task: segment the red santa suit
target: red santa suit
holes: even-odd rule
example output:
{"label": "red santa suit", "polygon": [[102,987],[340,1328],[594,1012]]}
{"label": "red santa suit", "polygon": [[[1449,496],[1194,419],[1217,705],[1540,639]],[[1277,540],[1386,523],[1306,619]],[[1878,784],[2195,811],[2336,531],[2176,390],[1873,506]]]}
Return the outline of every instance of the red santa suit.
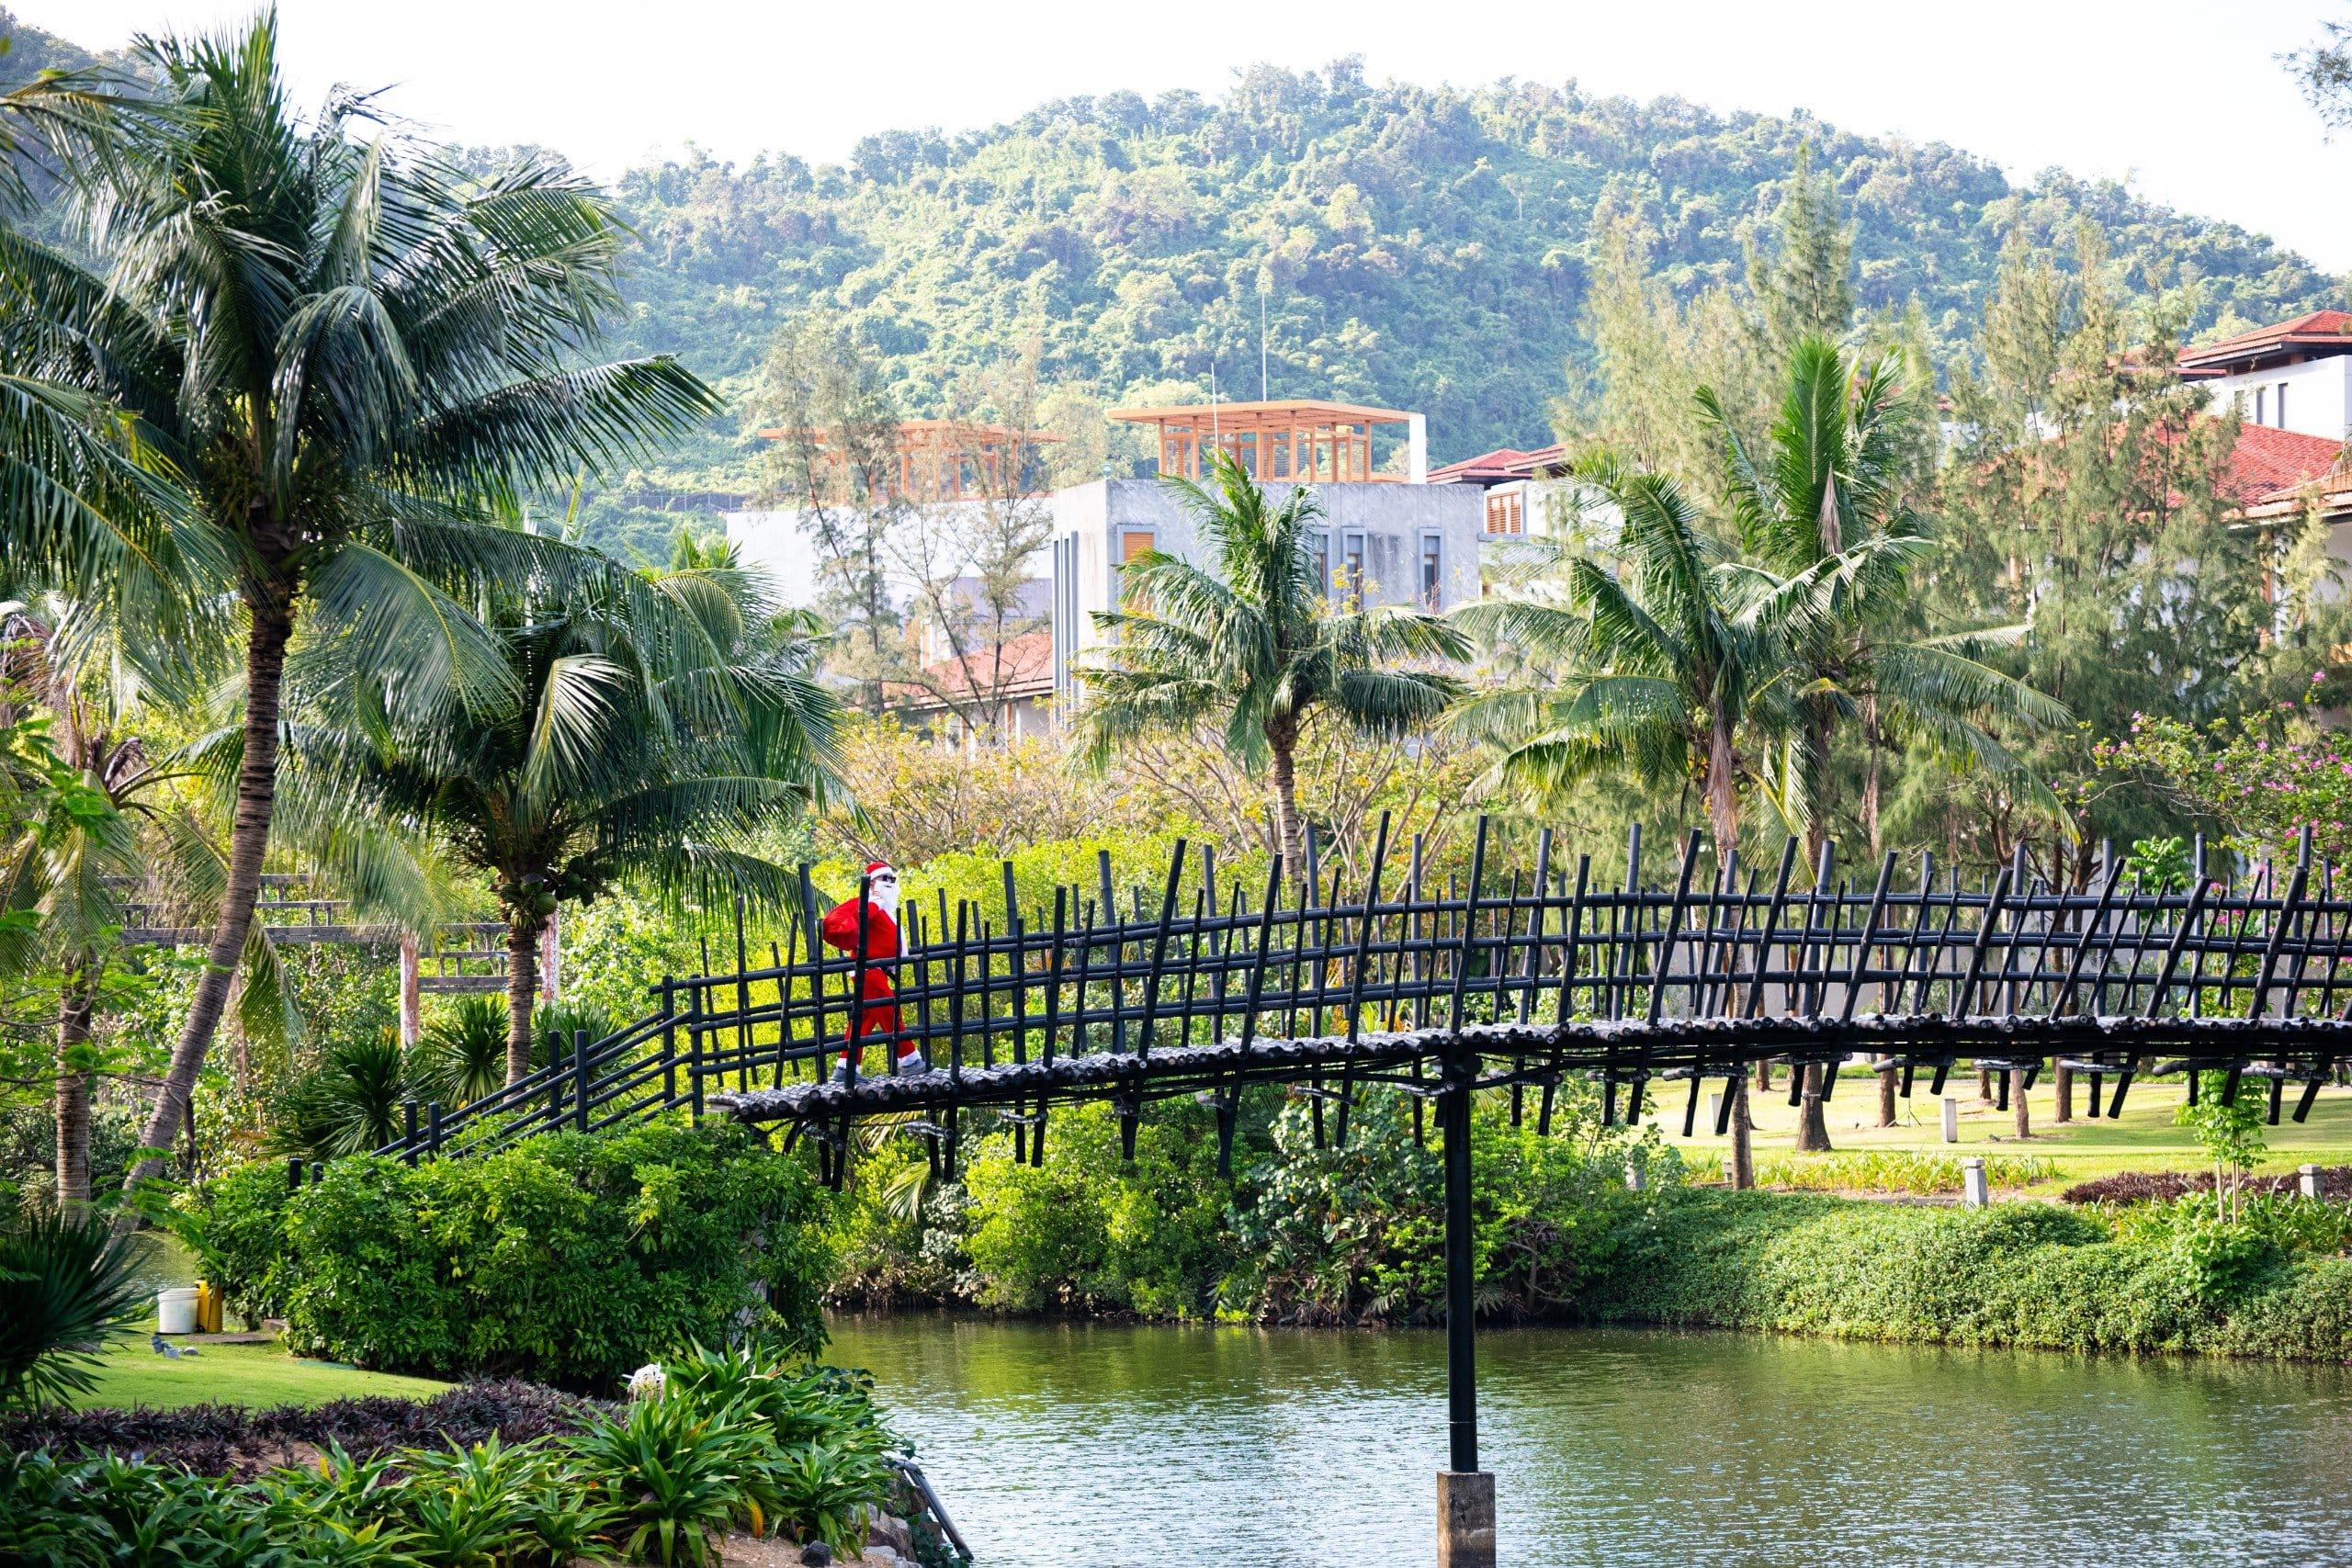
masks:
{"label": "red santa suit", "polygon": [[[862,994],[865,1003],[844,1032],[850,1046],[864,1039],[895,1034],[902,1025],[888,961],[899,956],[900,938],[896,918],[899,890],[897,873],[887,863],[874,862],[865,867],[867,894],[864,956],[874,963],[864,973]],[[821,920],[821,936],[827,946],[845,953],[856,953],[859,899],[853,897],[833,908]],[[898,1042],[895,1054],[902,1059],[918,1052],[918,1043],[910,1039]],[[847,1063],[850,1052],[845,1049],[841,1061]]]}

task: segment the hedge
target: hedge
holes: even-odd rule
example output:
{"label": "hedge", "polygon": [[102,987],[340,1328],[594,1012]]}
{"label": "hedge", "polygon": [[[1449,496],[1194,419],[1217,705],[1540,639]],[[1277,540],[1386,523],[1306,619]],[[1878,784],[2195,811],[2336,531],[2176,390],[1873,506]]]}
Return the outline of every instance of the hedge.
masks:
{"label": "hedge", "polygon": [[364,1156],[331,1162],[322,1181],[288,1194],[282,1167],[249,1166],[210,1184],[185,1206],[182,1227],[208,1273],[244,1313],[283,1314],[289,1348],[371,1368],[443,1376],[521,1375],[574,1387],[605,1389],[643,1361],[691,1340],[721,1344],[751,1329],[804,1350],[821,1347],[820,1294],[833,1265],[828,1240],[833,1204],[804,1165],[741,1129],[659,1123],[607,1134],[538,1136],[492,1155],[409,1165]]}
{"label": "hedge", "polygon": [[1785,1331],[1902,1342],[2333,1359],[2352,1358],[2352,1259],[2284,1250],[2245,1226],[2186,1226],[2175,1236],[2120,1240],[2098,1215],[2040,1203],[2013,1202],[1976,1211],[1694,1188],[1662,1190],[1577,1300],[1579,1314],[1593,1320]]}

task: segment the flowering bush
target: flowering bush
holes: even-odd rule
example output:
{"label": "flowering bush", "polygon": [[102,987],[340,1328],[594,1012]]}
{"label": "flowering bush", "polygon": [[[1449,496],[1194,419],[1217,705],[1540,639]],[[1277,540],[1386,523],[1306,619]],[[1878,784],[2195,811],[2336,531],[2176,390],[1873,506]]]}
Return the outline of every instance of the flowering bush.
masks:
{"label": "flowering bush", "polygon": [[2154,715],[2134,714],[2126,737],[2094,748],[2099,767],[2144,782],[2186,815],[2217,827],[2226,845],[2253,859],[2291,856],[2295,840],[2305,825],[2313,830],[2315,853],[2324,861],[2343,861],[2352,854],[2352,736],[2321,728],[2312,717],[2324,677],[2317,676],[2302,705],[2285,701],[2234,720],[2217,720],[2202,728]]}

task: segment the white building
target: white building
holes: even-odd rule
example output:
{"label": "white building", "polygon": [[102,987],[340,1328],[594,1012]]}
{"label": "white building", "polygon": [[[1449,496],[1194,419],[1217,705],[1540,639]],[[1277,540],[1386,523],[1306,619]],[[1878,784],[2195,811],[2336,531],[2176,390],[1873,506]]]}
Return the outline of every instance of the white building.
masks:
{"label": "white building", "polygon": [[2234,402],[2245,423],[2342,442],[2352,430],[2352,312],[2329,310],[2188,349],[2179,356],[2181,374],[2210,390],[2215,412]]}
{"label": "white building", "polygon": [[[1416,413],[1304,400],[1114,412],[1112,417],[1158,427],[1159,474],[1200,479],[1207,456],[1219,450],[1234,457],[1278,505],[1298,483],[1311,487],[1320,513],[1312,532],[1333,601],[1351,599],[1368,606],[1414,604],[1442,612],[1477,597],[1483,512],[1476,491],[1426,482],[1424,426]],[[1077,665],[1104,640],[1092,617],[1119,604],[1119,567],[1149,549],[1207,565],[1193,515],[1159,479],[1110,479],[1059,491],[1053,498],[1053,689],[1065,703],[1073,697]],[[1388,426],[1404,426],[1402,436],[1385,456],[1381,450]]]}

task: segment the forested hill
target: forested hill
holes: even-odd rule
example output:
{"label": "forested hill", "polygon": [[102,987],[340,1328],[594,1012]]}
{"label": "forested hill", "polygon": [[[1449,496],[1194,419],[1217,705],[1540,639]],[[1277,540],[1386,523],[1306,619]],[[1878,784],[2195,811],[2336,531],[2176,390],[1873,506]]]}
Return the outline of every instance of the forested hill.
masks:
{"label": "forested hill", "polygon": [[1579,305],[1598,217],[1632,212],[1653,235],[1655,265],[1683,284],[1739,273],[1745,241],[1807,141],[1857,225],[1858,299],[1866,309],[1899,310],[1916,295],[1939,337],[1956,344],[1971,333],[2005,235],[2017,224],[2060,242],[2074,213],[2087,213],[2109,229],[2116,261],[2136,288],[2207,279],[2207,321],[2273,319],[2339,301],[2335,282],[2264,238],[2054,174],[2017,188],[1991,164],[1956,150],[1850,133],[1809,118],[1717,113],[1670,98],[1644,104],[1512,82],[1468,91],[1369,84],[1347,63],[1318,73],[1251,67],[1222,99],[1124,93],[1065,99],[984,132],[897,132],[863,141],[844,167],[773,156],[739,168],[699,160],[631,173],[621,186],[644,243],[632,333],[642,346],[679,351],[713,376],[751,372],[772,327],[796,307],[821,301],[847,310],[900,368],[900,393],[917,409],[938,399],[939,378],[1032,332],[1043,334],[1049,375],[1086,380],[1104,399],[1129,396],[1167,379],[1205,389],[1212,364],[1227,396],[1258,394],[1259,281],[1267,282],[1272,392],[1346,397],[1427,411],[1439,459],[1546,439],[1547,408],[1579,343]]}
{"label": "forested hill", "polygon": [[[2003,239],[2019,224],[2069,251],[2072,216],[2086,212],[2109,229],[2115,262],[2136,288],[2206,280],[2204,325],[2271,320],[2341,300],[2336,282],[2263,238],[2052,173],[2018,189],[1994,165],[1953,148],[1853,134],[1809,118],[1714,112],[1671,98],[1643,104],[1511,81],[1469,91],[1368,83],[1346,62],[1319,73],[1250,67],[1218,100],[1185,92],[1068,98],[981,132],[896,132],[866,140],[842,166],[772,154],[740,168],[696,158],[628,173],[620,192],[640,239],[624,336],[630,347],[673,352],[742,394],[774,328],[797,309],[821,303],[850,316],[893,365],[909,412],[940,412],[946,378],[1038,336],[1047,376],[1109,400],[1217,387],[1229,397],[1258,395],[1260,288],[1264,283],[1272,393],[1351,398],[1426,411],[1436,460],[1545,439],[1566,362],[1582,353],[1580,303],[1600,220],[1629,214],[1649,232],[1654,265],[1686,290],[1741,271],[1744,246],[1808,141],[1857,228],[1858,299],[1866,310],[1899,311],[1916,296],[1947,348],[1970,336]],[[717,437],[683,453],[656,486],[726,491],[744,481],[734,441]],[[0,82],[89,57],[0,13],[0,32],[17,34]]]}

